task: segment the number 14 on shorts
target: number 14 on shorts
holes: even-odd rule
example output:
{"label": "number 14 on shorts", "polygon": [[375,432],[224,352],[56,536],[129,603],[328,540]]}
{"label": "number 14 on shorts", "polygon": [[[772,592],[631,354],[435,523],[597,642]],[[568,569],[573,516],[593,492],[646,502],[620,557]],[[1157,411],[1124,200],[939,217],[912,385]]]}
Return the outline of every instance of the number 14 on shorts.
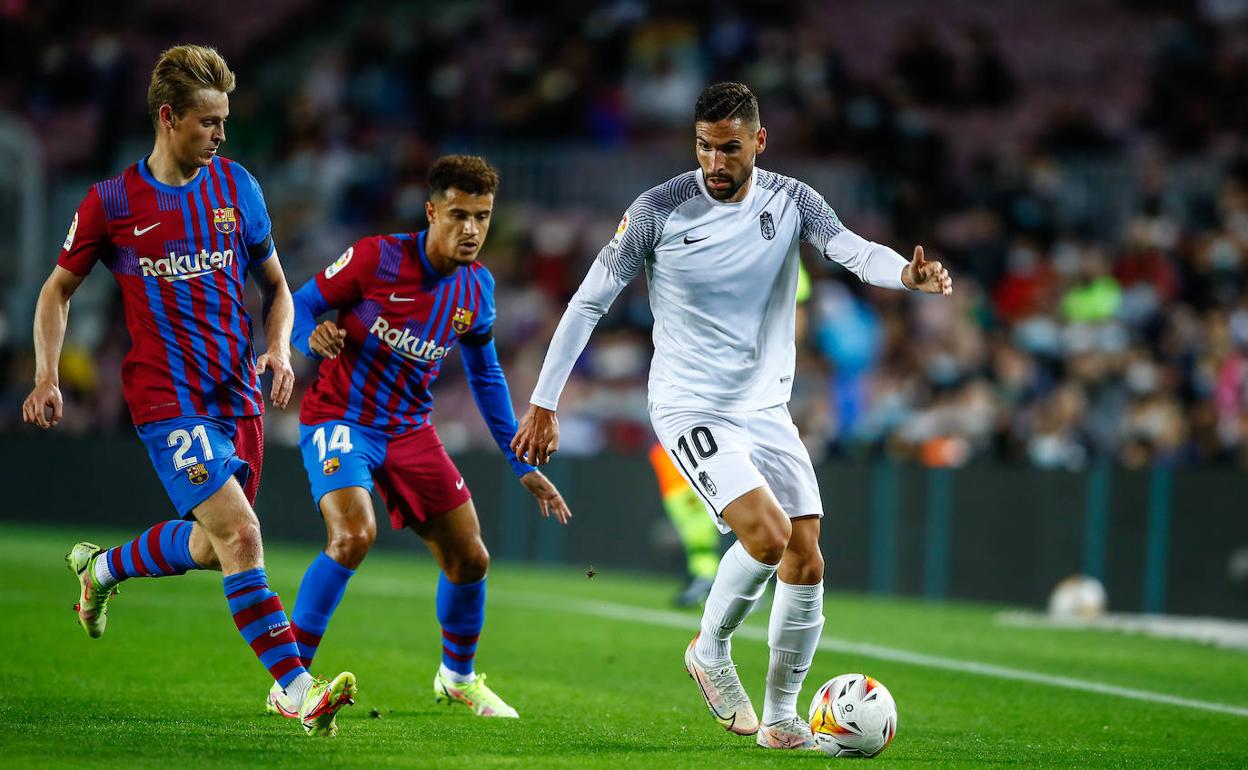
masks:
{"label": "number 14 on shorts", "polygon": [[329,434],[328,443],[326,439],[326,426],[317,427],[312,436],[312,440],[319,454],[319,460],[323,462],[326,458],[328,452],[333,451],[339,453],[350,453],[353,448],[351,441],[349,426],[342,424],[335,424]]}

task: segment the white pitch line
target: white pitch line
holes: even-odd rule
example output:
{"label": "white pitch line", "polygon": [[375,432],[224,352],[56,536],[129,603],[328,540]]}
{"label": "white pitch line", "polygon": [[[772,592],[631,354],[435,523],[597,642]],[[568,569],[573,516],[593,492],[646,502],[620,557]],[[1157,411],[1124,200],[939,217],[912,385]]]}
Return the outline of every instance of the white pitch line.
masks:
{"label": "white pitch line", "polygon": [[[962,672],[1001,679],[1026,682],[1072,690],[1108,695],[1141,701],[1182,707],[1248,718],[1248,708],[1223,703],[1185,698],[1155,692],[995,665],[919,653],[889,647],[834,638],[822,637],[818,649],[828,652],[860,655],[877,659],[929,668]],[[687,614],[599,601],[575,600],[536,594],[523,594],[500,591],[495,598],[511,604],[519,604],[549,611],[574,613],[693,631],[697,625],[696,618]],[[767,631],[761,628],[742,626],[735,634],[749,639],[766,643]]]}

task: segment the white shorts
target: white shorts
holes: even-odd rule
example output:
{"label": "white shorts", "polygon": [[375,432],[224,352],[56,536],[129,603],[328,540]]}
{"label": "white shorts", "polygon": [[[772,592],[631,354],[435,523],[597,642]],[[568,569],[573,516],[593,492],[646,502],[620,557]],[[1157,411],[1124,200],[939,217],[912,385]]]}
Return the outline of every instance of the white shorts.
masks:
{"label": "white shorts", "polygon": [[810,458],[785,404],[762,410],[722,414],[677,407],[657,407],[651,410],[651,421],[659,440],[682,474],[700,496],[722,534],[731,530],[721,516],[725,507],[739,497],[762,486],[768,486],[788,516],[794,518],[823,515],[818,485]]}

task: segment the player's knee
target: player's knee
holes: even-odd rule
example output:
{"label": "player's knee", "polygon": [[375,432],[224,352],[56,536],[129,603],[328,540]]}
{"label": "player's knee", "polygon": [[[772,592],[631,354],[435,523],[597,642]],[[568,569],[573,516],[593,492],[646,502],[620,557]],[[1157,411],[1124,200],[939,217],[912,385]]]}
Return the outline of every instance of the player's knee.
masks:
{"label": "player's knee", "polygon": [[329,542],[326,551],[328,555],[340,564],[350,569],[355,569],[361,564],[376,539],[376,527],[362,523],[354,526],[338,528],[330,532]]}
{"label": "player's knee", "polygon": [[477,582],[484,578],[488,572],[489,560],[489,554],[483,543],[478,539],[471,547],[446,559],[447,563],[444,567],[448,579],[453,583],[460,585]]}
{"label": "player's knee", "polygon": [[793,577],[795,583],[802,585],[814,585],[823,580],[825,564],[821,554],[816,549],[814,553],[803,553],[796,564],[796,573]]}
{"label": "player's knee", "polygon": [[750,555],[757,560],[769,564],[777,564],[785,554],[792,532],[792,526],[787,516],[776,516],[764,517],[742,541]]}
{"label": "player's knee", "polygon": [[263,547],[259,522],[253,516],[242,519],[222,537],[218,538],[215,544],[219,564],[235,567],[247,567],[261,564],[263,560]]}

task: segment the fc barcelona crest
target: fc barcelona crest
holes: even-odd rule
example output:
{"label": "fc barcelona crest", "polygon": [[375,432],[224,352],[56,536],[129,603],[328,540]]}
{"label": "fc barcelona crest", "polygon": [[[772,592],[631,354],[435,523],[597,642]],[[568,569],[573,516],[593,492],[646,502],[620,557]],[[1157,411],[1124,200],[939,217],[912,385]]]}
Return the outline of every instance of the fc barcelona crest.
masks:
{"label": "fc barcelona crest", "polygon": [[204,463],[199,463],[187,469],[188,478],[191,484],[196,485],[201,485],[207,481],[209,474]]}
{"label": "fc barcelona crest", "polygon": [[473,311],[461,307],[457,307],[452,320],[452,326],[456,333],[463,334],[469,330],[472,324],[475,315]]}
{"label": "fc barcelona crest", "polygon": [[760,214],[760,228],[762,236],[767,240],[772,240],[776,233],[772,216],[769,211],[765,211]]}
{"label": "fc barcelona crest", "polygon": [[234,207],[224,207],[213,209],[213,220],[215,229],[220,233],[228,235],[234,233],[237,228],[237,221]]}
{"label": "fc barcelona crest", "polygon": [[323,464],[323,475],[331,475],[337,472],[340,468],[340,459],[337,457],[332,457],[325,460]]}

